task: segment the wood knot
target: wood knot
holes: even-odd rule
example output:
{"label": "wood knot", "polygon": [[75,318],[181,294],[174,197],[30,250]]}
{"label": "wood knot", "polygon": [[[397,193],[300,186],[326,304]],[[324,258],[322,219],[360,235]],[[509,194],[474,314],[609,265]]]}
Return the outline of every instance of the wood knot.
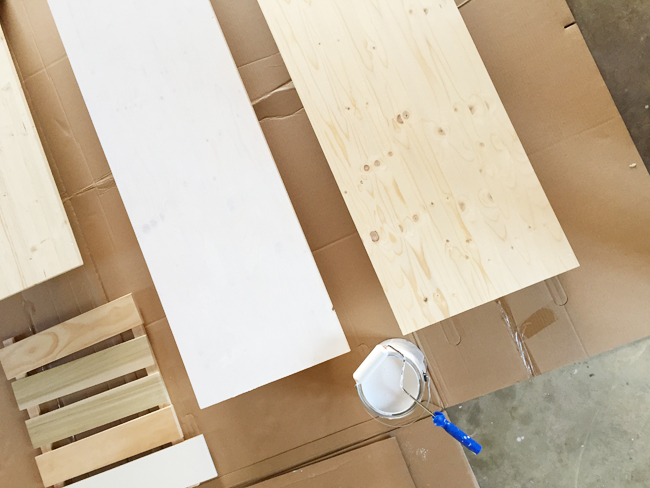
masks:
{"label": "wood knot", "polygon": [[374,162],[374,166],[379,167],[381,163],[379,160],[375,160]]}
{"label": "wood knot", "polygon": [[410,117],[410,112],[406,111],[405,110],[402,114],[403,119],[408,120]]}
{"label": "wood knot", "polygon": [[403,124],[404,122],[402,118],[402,115],[400,114],[398,114],[396,118],[396,119],[399,124]]}
{"label": "wood knot", "polygon": [[414,222],[418,222],[419,220],[419,216],[417,215],[413,215],[412,219]]}
{"label": "wood knot", "polygon": [[379,240],[379,236],[378,232],[374,231],[373,230],[370,234],[371,239],[373,242],[377,242]]}
{"label": "wood knot", "polygon": [[368,165],[364,165],[364,168],[363,166],[364,171],[368,171],[370,170],[370,166]]}

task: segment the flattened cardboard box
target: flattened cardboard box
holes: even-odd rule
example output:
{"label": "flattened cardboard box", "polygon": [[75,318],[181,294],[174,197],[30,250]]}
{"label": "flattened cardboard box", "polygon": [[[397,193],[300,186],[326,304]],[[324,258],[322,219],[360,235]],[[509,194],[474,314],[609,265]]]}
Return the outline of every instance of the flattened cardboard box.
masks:
{"label": "flattened cardboard box", "polygon": [[[0,18],[25,86],[26,94],[86,265],[0,303],[0,335],[4,338],[43,329],[130,292],[134,293],[186,436],[204,433],[220,475],[211,488],[246,485],[385,435],[391,429],[370,419],[357,398],[351,375],[369,351],[381,340],[401,335],[306,116],[290,86],[271,93],[290,81],[255,0],[212,1],[261,123],[353,352],[208,409],[199,410],[145,263],[53,23],[46,0],[6,0],[0,4]],[[650,334],[649,312],[650,230],[648,176],[564,0],[526,3],[497,0],[472,0],[460,9],[552,205],[582,266],[547,284],[540,284],[505,298],[511,319],[526,328],[526,344],[537,372],[545,372]],[[497,304],[489,304],[423,330],[410,338],[422,347],[431,363],[439,404],[447,406],[502,388],[530,377]],[[0,482],[3,486],[27,488],[41,486],[24,426],[7,382],[2,382],[0,400]],[[469,469],[446,472],[446,486],[476,486]],[[462,452],[441,441],[430,449],[467,468]],[[434,463],[417,464],[419,473],[441,469]],[[427,486],[414,473],[413,463],[409,466],[416,486]]]}

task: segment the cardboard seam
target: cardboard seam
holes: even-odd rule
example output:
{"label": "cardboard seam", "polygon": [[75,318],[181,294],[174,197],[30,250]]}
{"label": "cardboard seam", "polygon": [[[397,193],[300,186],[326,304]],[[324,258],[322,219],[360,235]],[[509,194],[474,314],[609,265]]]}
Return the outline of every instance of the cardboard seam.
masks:
{"label": "cardboard seam", "polygon": [[261,123],[265,121],[279,120],[283,120],[294,116],[299,113],[299,112],[304,111],[304,107],[302,107],[297,110],[291,113],[286,115],[274,116],[268,116],[258,120]]}
{"label": "cardboard seam", "polygon": [[[272,57],[280,54],[278,50],[276,52],[270,55],[265,56],[261,58],[245,63],[241,65],[237,66],[238,69],[245,68],[261,61],[263,61]],[[282,59],[281,57],[280,55],[280,59]]]}
{"label": "cardboard seam", "polygon": [[273,95],[277,93],[290,90],[295,89],[295,87],[291,78],[290,80],[274,88],[268,92],[252,101],[251,99],[251,104],[254,106],[259,103],[269,98]]}
{"label": "cardboard seam", "polygon": [[618,119],[622,120],[617,111],[617,114],[612,116],[604,121],[566,137],[558,140],[552,144],[544,146],[540,148],[533,151],[526,151],[529,157],[548,150],[573,139],[579,136],[587,133],[593,130],[597,129]]}
{"label": "cardboard seam", "polygon": [[115,181],[112,173],[108,173],[95,181],[89,185],[81,189],[76,191],[72,194],[63,198],[63,204],[78,196],[96,189],[99,190],[99,187],[111,182],[110,188],[116,187]]}
{"label": "cardboard seam", "polygon": [[339,238],[314,250],[312,250],[312,254],[315,254],[325,250],[326,249],[338,243],[356,235],[359,235],[357,230],[351,233]]}

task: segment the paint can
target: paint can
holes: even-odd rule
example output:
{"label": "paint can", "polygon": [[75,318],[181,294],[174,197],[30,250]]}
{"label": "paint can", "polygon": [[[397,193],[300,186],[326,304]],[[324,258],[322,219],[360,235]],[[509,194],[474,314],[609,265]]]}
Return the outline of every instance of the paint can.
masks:
{"label": "paint can", "polygon": [[387,340],[376,346],[355,372],[353,376],[355,380],[358,394],[364,406],[372,415],[387,419],[401,419],[408,416],[415,411],[419,405],[402,390],[402,386],[415,398],[420,402],[425,401],[428,405],[430,394],[426,358],[416,345],[404,339],[395,338]]}

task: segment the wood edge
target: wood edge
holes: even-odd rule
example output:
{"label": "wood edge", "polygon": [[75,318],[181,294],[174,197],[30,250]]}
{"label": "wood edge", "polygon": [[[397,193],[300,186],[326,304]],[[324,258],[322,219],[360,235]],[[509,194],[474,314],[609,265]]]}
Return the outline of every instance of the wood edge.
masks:
{"label": "wood edge", "polygon": [[[169,400],[169,396],[161,374],[159,373],[155,373],[153,374],[127,383],[116,388],[110,389],[104,392],[89,397],[73,403],[39,416],[41,418],[49,415],[58,413],[62,410],[79,404],[93,401],[96,397],[107,394],[119,389],[133,384],[134,383],[148,379],[157,375],[158,377],[157,381],[159,381],[163,388],[163,390],[167,400]],[[46,444],[40,445],[34,442],[30,430],[30,426],[34,424],[37,418],[30,418],[25,422],[30,440],[34,449],[40,448],[43,450],[49,446],[51,450],[51,442]],[[72,435],[51,441],[53,442],[70,437],[76,434],[70,434]]]}
{"label": "wood edge", "polygon": [[[11,383],[12,388],[17,401],[19,410],[27,410],[33,407],[37,407],[41,404],[47,401],[54,400],[56,398],[49,398],[44,400],[42,398],[25,402],[20,402],[17,395],[15,390],[16,386],[15,385],[21,380],[25,377],[18,377],[15,381]],[[75,363],[76,361],[80,361],[95,354],[106,351],[108,351],[113,348],[127,343],[131,341],[126,341],[119,344],[110,347],[101,351],[96,352],[87,356],[69,362],[48,370],[46,371],[53,371],[60,367]],[[155,357],[148,338],[145,337],[145,341],[147,345],[152,363],[153,366],[146,367],[147,373],[152,374],[155,372],[160,372],[156,369],[150,372],[149,369],[157,365]],[[140,336],[134,336],[133,340],[137,340]],[[34,376],[45,373],[45,372],[38,373]],[[82,390],[78,390],[70,393],[75,393]],[[38,403],[33,403],[38,400],[43,400],[43,401],[38,401]]]}
{"label": "wood edge", "polygon": [[42,464],[44,459],[47,459],[47,454],[51,452],[57,452],[72,446],[78,442],[82,442],[86,439],[91,439],[96,436],[100,436],[114,429],[122,428],[126,425],[139,422],[147,416],[158,415],[165,409],[169,411],[177,428],[176,434],[176,438],[170,440],[141,452],[133,452],[123,459],[113,460],[108,464],[94,467],[89,471],[82,473],[76,473],[71,477],[76,477],[110,465],[116,462],[124,461],[130,457],[135,456],[169,443],[176,444],[183,441],[183,436],[174,407],[171,405],[164,409],[158,410],[137,418],[103,431],[81,440],[72,443],[53,451],[51,449],[35,457],[38,470],[44,485],[56,488],[62,487],[69,478],[60,481],[57,479],[54,483],[50,480],[43,477],[43,468]]}
{"label": "wood edge", "polygon": [[[125,299],[130,301],[137,313],[140,324],[141,326],[144,322],[140,312],[131,293],[128,294],[106,303],[86,312],[80,314],[68,320],[59,323],[52,327],[38,333],[32,335],[18,342],[14,340],[10,345],[0,349],[0,363],[2,363],[4,357],[20,344],[33,338],[38,336],[42,332],[50,331],[61,326],[78,319],[89,313],[94,312],[104,307]],[[3,367],[8,380],[15,379],[19,376],[44,365],[66,356],[61,356],[45,363],[39,364],[25,371],[21,369],[17,369],[14,371],[7,371],[3,363]],[[67,356],[79,351],[81,349],[78,349],[66,355]],[[124,332],[133,328],[128,328],[121,331]],[[116,336],[122,333],[121,332],[114,335]],[[95,344],[90,344],[89,347]]]}

